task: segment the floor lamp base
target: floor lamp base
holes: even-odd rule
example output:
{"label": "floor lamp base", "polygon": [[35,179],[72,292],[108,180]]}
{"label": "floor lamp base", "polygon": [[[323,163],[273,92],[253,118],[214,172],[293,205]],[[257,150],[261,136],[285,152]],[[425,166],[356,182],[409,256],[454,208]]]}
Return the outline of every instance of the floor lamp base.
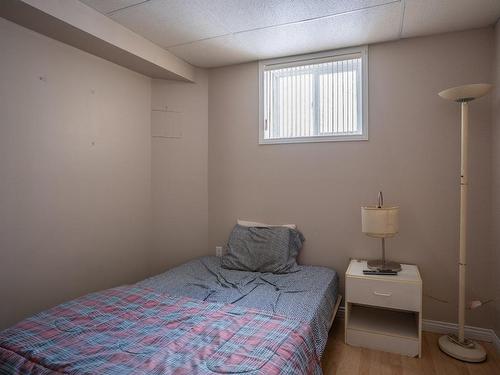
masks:
{"label": "floor lamp base", "polygon": [[459,360],[466,362],[482,362],[486,360],[486,353],[483,347],[479,344],[471,340],[466,339],[464,343],[460,343],[458,339],[455,335],[444,335],[439,338],[439,346],[442,351],[448,355]]}

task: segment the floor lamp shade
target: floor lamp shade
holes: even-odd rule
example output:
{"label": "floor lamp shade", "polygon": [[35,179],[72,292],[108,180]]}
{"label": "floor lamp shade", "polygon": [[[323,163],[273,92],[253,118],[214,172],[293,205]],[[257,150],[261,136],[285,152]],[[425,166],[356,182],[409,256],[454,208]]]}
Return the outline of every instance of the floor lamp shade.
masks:
{"label": "floor lamp shade", "polygon": [[466,102],[474,100],[483,96],[487,94],[491,91],[493,87],[491,84],[480,83],[478,84],[472,84],[454,87],[441,91],[438,95],[444,99],[450,100],[458,102]]}
{"label": "floor lamp shade", "polygon": [[362,227],[362,232],[369,236],[379,238],[386,238],[395,236],[399,230],[399,207],[361,207]]}

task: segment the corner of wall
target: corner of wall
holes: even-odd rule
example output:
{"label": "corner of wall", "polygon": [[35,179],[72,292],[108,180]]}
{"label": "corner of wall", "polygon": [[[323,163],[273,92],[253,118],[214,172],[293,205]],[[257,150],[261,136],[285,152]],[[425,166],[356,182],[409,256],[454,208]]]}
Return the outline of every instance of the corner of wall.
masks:
{"label": "corner of wall", "polygon": [[174,126],[170,129],[175,133],[163,137],[152,135],[151,159],[152,167],[152,202],[153,222],[152,237],[153,255],[151,259],[151,274],[162,272],[174,266],[196,257],[207,255],[208,231],[208,75],[206,69],[196,68],[195,73],[195,83],[190,83],[177,81],[156,79],[152,81],[152,111],[158,110],[176,114],[168,120],[168,124],[159,123],[160,128]]}

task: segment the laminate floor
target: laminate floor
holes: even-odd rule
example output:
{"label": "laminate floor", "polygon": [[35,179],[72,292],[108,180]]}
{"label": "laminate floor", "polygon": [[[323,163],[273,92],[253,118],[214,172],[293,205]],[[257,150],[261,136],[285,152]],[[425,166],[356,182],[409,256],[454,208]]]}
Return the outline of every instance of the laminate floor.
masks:
{"label": "laminate floor", "polygon": [[387,374],[396,375],[418,375],[422,374],[429,375],[500,375],[500,356],[491,343],[483,343],[488,355],[487,360],[479,364],[471,364],[458,361],[440,351],[437,341],[441,334],[423,332],[422,353],[422,358],[414,358],[368,349],[349,346],[344,343],[344,332],[343,321],[339,320],[335,322],[331,330],[327,345],[322,360],[322,367],[325,375],[383,375]]}

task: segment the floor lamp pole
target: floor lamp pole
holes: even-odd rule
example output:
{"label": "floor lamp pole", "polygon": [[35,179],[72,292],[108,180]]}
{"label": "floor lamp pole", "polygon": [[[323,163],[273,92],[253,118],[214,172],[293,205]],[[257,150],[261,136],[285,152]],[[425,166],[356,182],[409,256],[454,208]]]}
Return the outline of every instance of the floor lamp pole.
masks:
{"label": "floor lamp pole", "polygon": [[438,95],[445,99],[457,102],[461,104],[461,165],[460,188],[460,208],[459,263],[459,289],[458,324],[458,335],[452,334],[441,336],[439,340],[439,346],[442,351],[451,356],[457,359],[468,362],[480,362],[486,360],[486,353],[483,347],[479,344],[466,338],[464,333],[466,306],[466,267],[467,261],[466,257],[467,249],[467,203],[468,181],[468,148],[469,102],[485,95],[492,89],[492,85],[486,84],[472,84],[468,85],[455,87],[440,92]]}
{"label": "floor lamp pole", "polygon": [[459,326],[458,337],[460,342],[464,343],[465,310],[466,286],[466,272],[467,230],[467,202],[468,180],[468,102],[461,102],[461,153],[460,206],[460,234],[459,257],[459,301],[458,322]]}

